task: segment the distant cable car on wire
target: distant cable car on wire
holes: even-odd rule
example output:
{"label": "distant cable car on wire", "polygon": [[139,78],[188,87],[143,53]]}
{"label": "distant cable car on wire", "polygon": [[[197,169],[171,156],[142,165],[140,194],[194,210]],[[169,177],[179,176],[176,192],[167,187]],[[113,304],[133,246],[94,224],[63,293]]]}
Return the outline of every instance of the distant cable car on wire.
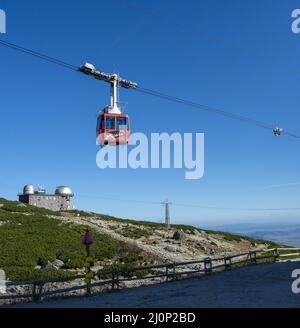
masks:
{"label": "distant cable car on wire", "polygon": [[276,137],[280,137],[282,134],[283,133],[283,129],[282,129],[278,127],[273,130],[274,134]]}
{"label": "distant cable car on wire", "polygon": [[98,71],[95,68],[92,64],[86,63],[85,65],[80,67],[80,71],[88,75],[92,75],[99,80],[103,80],[110,83],[110,104],[104,108],[102,112],[98,115],[96,131],[97,135],[97,143],[100,145],[117,145],[128,144],[130,137],[130,120],[129,115],[123,114],[121,108],[118,103],[118,86],[129,89],[137,89],[138,85],[136,83],[122,79],[116,74],[109,74]]}

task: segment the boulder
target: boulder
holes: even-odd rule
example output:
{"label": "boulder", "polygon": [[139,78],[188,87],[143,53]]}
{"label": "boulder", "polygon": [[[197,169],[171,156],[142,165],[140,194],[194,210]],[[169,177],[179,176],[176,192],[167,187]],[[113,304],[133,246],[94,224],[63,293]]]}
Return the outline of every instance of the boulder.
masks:
{"label": "boulder", "polygon": [[186,237],[185,233],[181,230],[180,231],[176,231],[173,236],[173,239],[177,241],[183,241],[187,238]]}
{"label": "boulder", "polygon": [[44,269],[58,269],[58,267],[56,267],[53,263],[52,264],[49,260],[46,265],[45,264]]}
{"label": "boulder", "polygon": [[169,245],[164,248],[164,249],[169,252],[175,252],[173,253],[177,252],[177,248],[173,246]]}
{"label": "boulder", "polygon": [[65,266],[65,263],[62,261],[58,259],[57,259],[53,262],[52,263],[53,265],[58,268],[61,268]]}
{"label": "boulder", "polygon": [[198,243],[197,245],[203,252],[207,253],[208,251],[207,247],[203,245]]}
{"label": "boulder", "polygon": [[118,257],[123,258],[127,256],[129,252],[127,251],[129,250],[123,249],[119,249],[118,252]]}

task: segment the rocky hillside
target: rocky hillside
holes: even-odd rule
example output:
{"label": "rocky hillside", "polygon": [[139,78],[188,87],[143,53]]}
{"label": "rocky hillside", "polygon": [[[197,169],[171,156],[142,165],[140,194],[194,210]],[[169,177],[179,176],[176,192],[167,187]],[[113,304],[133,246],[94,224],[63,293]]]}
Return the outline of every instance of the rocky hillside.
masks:
{"label": "rocky hillside", "polygon": [[[134,267],[173,261],[181,261],[234,254],[262,248],[275,247],[273,243],[221,232],[207,231],[184,225],[172,225],[169,230],[162,224],[127,220],[79,211],[64,212],[54,212],[18,203],[0,199],[0,247],[2,251],[0,255],[0,268],[5,270],[10,280],[16,280],[35,279],[71,275],[83,272],[85,261],[85,251],[81,241],[83,234],[88,227],[95,238],[95,243],[92,247],[92,255],[95,263],[94,270],[98,271],[116,268]],[[140,273],[147,274],[146,270]]]}

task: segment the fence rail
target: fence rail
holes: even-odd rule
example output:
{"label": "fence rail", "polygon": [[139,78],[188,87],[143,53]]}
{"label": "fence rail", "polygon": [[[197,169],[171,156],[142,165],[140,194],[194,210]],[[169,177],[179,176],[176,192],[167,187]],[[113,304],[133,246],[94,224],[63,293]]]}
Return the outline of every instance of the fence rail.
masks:
{"label": "fence rail", "polygon": [[[179,262],[121,270],[116,270],[108,272],[99,272],[94,274],[93,282],[89,283],[84,283],[85,275],[79,275],[71,277],[44,280],[28,281],[7,282],[7,293],[0,296],[0,305],[10,304],[33,301],[37,302],[55,297],[57,298],[81,296],[87,296],[107,291],[119,290],[123,288],[129,288],[134,286],[134,282],[138,281],[143,282],[148,285],[151,284],[172,281],[211,274],[217,272],[231,270],[239,266],[252,265],[264,262],[274,262],[289,258],[300,258],[300,249],[294,248],[275,248],[277,249],[258,250],[221,258],[208,258],[196,261]],[[138,272],[145,270],[152,272],[145,276],[138,276]]]}

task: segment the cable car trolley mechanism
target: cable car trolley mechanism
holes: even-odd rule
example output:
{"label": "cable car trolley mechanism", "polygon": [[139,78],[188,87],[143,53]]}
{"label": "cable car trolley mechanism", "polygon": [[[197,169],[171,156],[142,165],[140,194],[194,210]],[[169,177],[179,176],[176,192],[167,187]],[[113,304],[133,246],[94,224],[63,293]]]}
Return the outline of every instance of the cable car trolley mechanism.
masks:
{"label": "cable car trolley mechanism", "polygon": [[280,137],[282,135],[283,131],[283,129],[278,127],[276,127],[273,131],[273,132],[275,136],[276,137]]}
{"label": "cable car trolley mechanism", "polygon": [[98,71],[91,63],[87,63],[80,67],[79,71],[83,73],[94,77],[95,79],[104,81],[110,83],[110,104],[103,109],[98,116],[97,123],[97,143],[100,145],[106,145],[108,144],[113,145],[128,144],[130,137],[130,117],[122,112],[122,108],[118,105],[118,87],[122,87],[128,89],[137,89],[138,85],[133,82],[125,80],[116,74],[111,74]]}

